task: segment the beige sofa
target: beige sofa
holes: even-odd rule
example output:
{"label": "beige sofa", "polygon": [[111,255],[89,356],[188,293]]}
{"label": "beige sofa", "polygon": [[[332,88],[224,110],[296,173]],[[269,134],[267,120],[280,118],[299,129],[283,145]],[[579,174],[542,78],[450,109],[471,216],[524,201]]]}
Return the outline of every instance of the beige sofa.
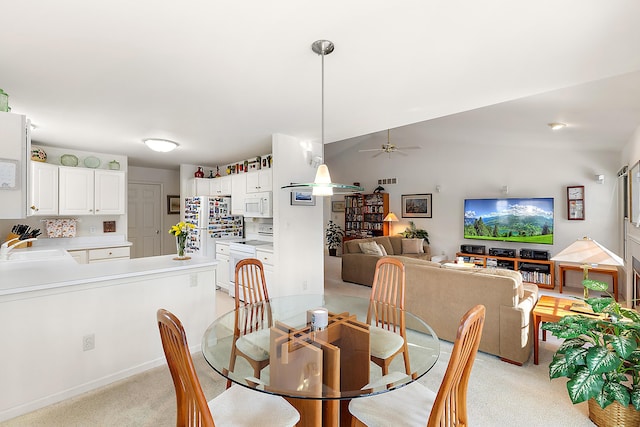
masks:
{"label": "beige sofa", "polygon": [[382,256],[365,254],[361,249],[360,243],[375,242],[383,246],[389,256],[395,257],[400,256],[415,258],[427,261],[431,259],[429,244],[423,243],[422,247],[423,253],[415,253],[411,254],[403,253],[402,236],[382,236],[380,237],[368,238],[345,241],[343,245],[342,264],[342,280],[349,282],[370,286],[372,286],[376,263]]}
{"label": "beige sofa", "polygon": [[[538,287],[532,284],[523,284],[521,273],[513,271],[498,269],[472,269],[448,268],[436,263],[412,257],[396,256],[405,266],[406,279],[405,306],[407,311],[417,316],[429,324],[440,338],[451,342],[455,340],[459,320],[467,310],[477,304],[486,306],[486,315],[483,333],[479,349],[484,352],[496,355],[506,361],[520,365],[526,362],[530,355],[534,337],[531,317],[531,313],[538,298]],[[358,265],[361,270],[365,269],[365,263],[373,262],[373,271],[377,260],[352,262],[343,259],[343,280],[352,282],[348,278],[363,278],[364,271],[354,274],[344,270],[346,265]],[[370,281],[361,280],[365,285],[372,286],[373,274]],[[347,256],[356,257],[352,252],[346,252],[343,257]]]}

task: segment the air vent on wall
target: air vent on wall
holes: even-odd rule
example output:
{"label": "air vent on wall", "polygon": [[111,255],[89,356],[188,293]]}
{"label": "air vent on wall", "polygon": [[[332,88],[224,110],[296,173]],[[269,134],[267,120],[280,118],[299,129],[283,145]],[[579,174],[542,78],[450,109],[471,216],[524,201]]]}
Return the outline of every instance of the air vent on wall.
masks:
{"label": "air vent on wall", "polygon": [[382,179],[378,179],[377,183],[379,184],[377,185],[382,185],[397,184],[397,178],[386,178]]}

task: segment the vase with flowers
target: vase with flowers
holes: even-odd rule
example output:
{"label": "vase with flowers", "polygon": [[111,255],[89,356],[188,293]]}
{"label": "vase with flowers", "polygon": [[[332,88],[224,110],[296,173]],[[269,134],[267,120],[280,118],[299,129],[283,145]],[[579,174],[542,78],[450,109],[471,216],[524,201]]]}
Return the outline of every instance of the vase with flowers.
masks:
{"label": "vase with flowers", "polygon": [[193,224],[182,221],[170,227],[169,233],[176,237],[177,255],[177,259],[189,259],[189,257],[185,256],[185,251],[186,241],[188,236],[191,229],[196,228]]}

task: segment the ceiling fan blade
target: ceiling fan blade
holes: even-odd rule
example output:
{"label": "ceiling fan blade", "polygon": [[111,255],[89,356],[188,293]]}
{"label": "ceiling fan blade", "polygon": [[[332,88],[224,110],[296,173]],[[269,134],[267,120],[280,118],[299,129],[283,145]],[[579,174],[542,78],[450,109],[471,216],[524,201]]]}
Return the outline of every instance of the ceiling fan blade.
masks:
{"label": "ceiling fan blade", "polygon": [[379,148],[377,149],[365,149],[357,150],[360,152],[364,152],[379,151],[383,151],[385,150]]}
{"label": "ceiling fan blade", "polygon": [[411,146],[407,147],[398,147],[396,148],[404,150],[411,149],[420,149],[423,147],[415,146]]}
{"label": "ceiling fan blade", "polygon": [[380,150],[380,152],[372,156],[372,158],[378,157],[379,156],[385,152],[382,150]]}
{"label": "ceiling fan blade", "polygon": [[400,150],[395,150],[394,153],[397,153],[403,155],[403,156],[407,156],[409,154],[407,153],[406,153]]}

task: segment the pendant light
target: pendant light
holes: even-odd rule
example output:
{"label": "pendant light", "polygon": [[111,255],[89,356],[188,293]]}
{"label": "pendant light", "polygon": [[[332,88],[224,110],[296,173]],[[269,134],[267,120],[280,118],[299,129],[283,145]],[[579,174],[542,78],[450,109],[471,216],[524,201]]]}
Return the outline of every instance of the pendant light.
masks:
{"label": "pendant light", "polygon": [[325,141],[324,116],[324,57],[334,51],[334,45],[331,41],[325,40],[317,40],[312,45],[312,51],[321,56],[321,89],[322,93],[321,110],[321,133],[322,155],[322,163],[318,167],[315,178],[313,183],[307,183],[293,184],[281,187],[289,189],[302,188],[312,188],[312,195],[317,196],[330,196],[334,194],[334,191],[339,192],[359,192],[364,191],[364,187],[342,184],[332,183],[327,165],[325,163],[324,149]]}

